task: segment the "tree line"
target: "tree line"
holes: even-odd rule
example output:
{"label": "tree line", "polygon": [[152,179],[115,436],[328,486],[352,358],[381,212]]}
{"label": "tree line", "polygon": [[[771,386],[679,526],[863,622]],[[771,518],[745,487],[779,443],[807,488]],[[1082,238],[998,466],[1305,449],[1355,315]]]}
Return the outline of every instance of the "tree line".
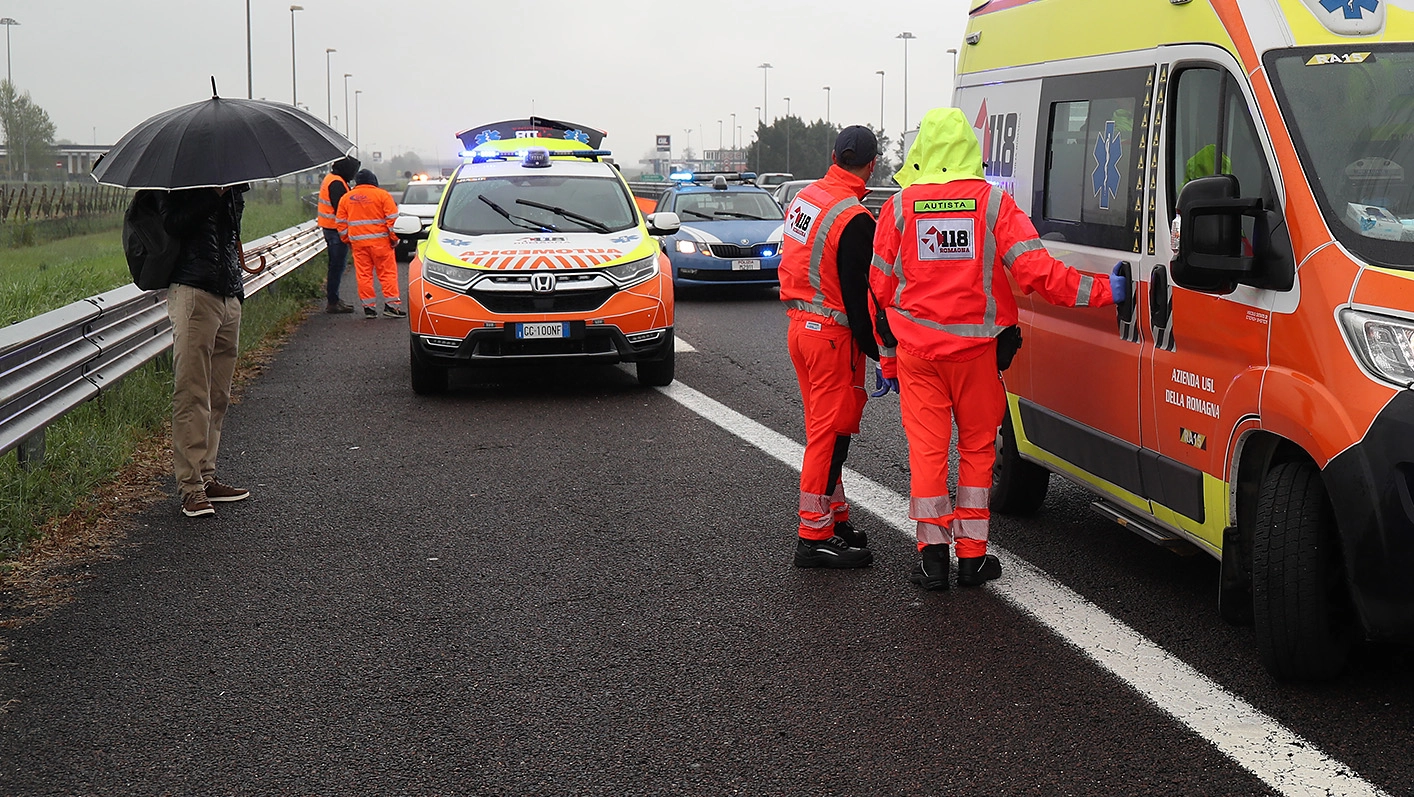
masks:
{"label": "tree line", "polygon": [[[796,115],[776,119],[770,126],[760,122],[756,131],[756,140],[747,147],[746,158],[747,167],[757,173],[776,172],[789,172],[797,179],[817,179],[824,176],[830,165],[835,140],[842,126],[819,119],[808,123]],[[867,124],[879,139],[879,157],[870,185],[885,185],[903,159],[892,137]]]}
{"label": "tree line", "polygon": [[46,111],[34,102],[27,91],[20,94],[9,80],[0,80],[0,130],[4,136],[8,156],[4,179],[21,179],[25,174],[43,179],[58,171],[54,165],[55,127]]}

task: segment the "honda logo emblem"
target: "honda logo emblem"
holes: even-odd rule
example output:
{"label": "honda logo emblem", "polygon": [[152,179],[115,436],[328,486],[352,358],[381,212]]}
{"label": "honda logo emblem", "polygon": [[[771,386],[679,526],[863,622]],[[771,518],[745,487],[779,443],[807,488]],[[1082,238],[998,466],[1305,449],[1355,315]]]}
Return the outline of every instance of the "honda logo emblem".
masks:
{"label": "honda logo emblem", "polygon": [[554,274],[548,273],[537,273],[531,275],[530,280],[533,292],[540,293],[546,293],[555,291],[556,282],[556,278]]}

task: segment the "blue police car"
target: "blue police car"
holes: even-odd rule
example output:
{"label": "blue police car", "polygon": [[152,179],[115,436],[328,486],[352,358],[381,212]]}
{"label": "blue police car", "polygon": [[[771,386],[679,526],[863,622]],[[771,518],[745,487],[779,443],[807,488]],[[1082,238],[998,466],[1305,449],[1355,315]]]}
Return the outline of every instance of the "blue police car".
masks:
{"label": "blue police car", "polygon": [[682,225],[675,234],[663,238],[663,247],[670,260],[674,283],[681,286],[732,285],[777,285],[784,220],[783,211],[768,191],[754,185],[752,173],[700,172],[671,175],[672,184],[660,198],[650,221],[659,213],[673,213]]}

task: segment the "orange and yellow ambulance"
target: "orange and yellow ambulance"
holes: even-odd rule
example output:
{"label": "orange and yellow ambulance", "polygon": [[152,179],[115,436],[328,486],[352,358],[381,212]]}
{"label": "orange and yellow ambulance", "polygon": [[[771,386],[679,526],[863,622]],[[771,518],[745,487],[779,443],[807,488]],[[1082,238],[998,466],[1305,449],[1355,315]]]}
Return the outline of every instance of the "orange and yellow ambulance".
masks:
{"label": "orange and yellow ambulance", "polygon": [[1115,309],[1063,310],[1019,294],[1024,347],[1005,377],[1011,410],[999,436],[993,502],[996,510],[1024,514],[1040,507],[1052,472],[1095,492],[1097,512],[1160,543],[1198,548],[1221,560],[1220,612],[1232,622],[1252,623],[1262,662],[1278,678],[1326,678],[1339,673],[1355,640],[1409,636],[1414,630],[1414,34],[1414,0],[973,0],[954,98],[980,136],[988,180],[1012,193],[1053,255],[1088,273],[1105,274],[1122,261],[1137,290],[1133,300]]}
{"label": "orange and yellow ambulance", "polygon": [[[546,363],[572,361],[635,363],[640,383],[665,386],[674,380],[674,298],[669,266],[654,237],[677,231],[672,213],[648,226],[620,172],[604,159],[610,153],[596,148],[601,132],[562,123],[533,119],[497,123],[458,134],[468,147],[442,195],[426,237],[409,267],[408,280],[412,388],[421,395],[446,390],[449,369],[507,363]],[[422,229],[414,217],[400,217],[393,231]]]}

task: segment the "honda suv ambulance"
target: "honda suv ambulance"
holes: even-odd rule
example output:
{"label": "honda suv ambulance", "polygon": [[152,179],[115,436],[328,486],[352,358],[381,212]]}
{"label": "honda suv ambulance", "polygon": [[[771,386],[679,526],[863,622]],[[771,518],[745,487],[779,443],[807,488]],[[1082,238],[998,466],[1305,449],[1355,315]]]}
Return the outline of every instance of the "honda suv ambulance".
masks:
{"label": "honda suv ambulance", "polygon": [[[409,267],[408,286],[412,388],[421,395],[446,390],[449,367],[576,361],[636,363],[638,380],[646,385],[665,386],[674,378],[674,298],[668,265],[653,236],[676,232],[676,217],[669,214],[650,229],[617,169],[602,160],[608,153],[585,144],[583,129],[544,120],[500,123],[460,134],[471,147],[443,193],[426,239]],[[411,231],[420,222],[404,215],[396,223]]]}
{"label": "honda suv ambulance", "polygon": [[1115,310],[1063,310],[1019,294],[1024,347],[1005,377],[1011,410],[1000,435],[992,505],[1000,511],[1029,512],[1041,505],[1051,471],[1094,491],[1098,512],[1160,543],[1193,545],[1221,560],[1220,612],[1232,622],[1253,623],[1261,660],[1279,678],[1327,678],[1339,672],[1357,638],[1408,637],[1414,630],[1414,98],[1414,1],[1273,0],[973,0],[955,100],[980,136],[989,181],[1008,190],[1031,216],[1049,252],[1082,271],[1104,275],[1120,260],[1137,287],[1134,299]]}

